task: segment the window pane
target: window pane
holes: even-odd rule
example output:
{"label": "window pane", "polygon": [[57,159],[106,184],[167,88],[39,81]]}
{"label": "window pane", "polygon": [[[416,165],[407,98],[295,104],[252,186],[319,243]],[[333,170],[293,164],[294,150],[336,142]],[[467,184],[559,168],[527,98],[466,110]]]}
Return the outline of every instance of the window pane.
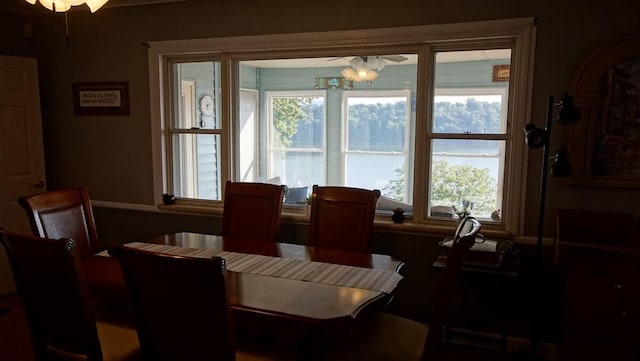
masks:
{"label": "window pane", "polygon": [[304,94],[297,92],[300,96],[269,94],[270,147],[270,156],[268,166],[268,174],[270,178],[279,177],[281,182],[292,188],[306,187],[310,188],[313,184],[323,185],[325,181],[324,148],[325,97],[317,94],[318,92]]}
{"label": "window pane", "polygon": [[220,169],[220,135],[198,134],[175,134],[172,136],[173,164],[173,192],[177,197],[216,200],[221,200]]}
{"label": "window pane", "polygon": [[309,152],[278,150],[274,150],[271,154],[271,176],[274,177],[278,176],[281,177],[281,182],[291,187],[310,186],[314,184],[318,184],[322,185],[324,182],[323,166],[324,158],[324,154],[320,152],[313,153]]}
{"label": "window pane", "polygon": [[404,169],[405,158],[404,154],[397,155],[385,154],[367,154],[349,153],[346,157],[346,184],[349,186],[370,189],[380,189],[382,195],[400,202],[411,203],[411,199],[406,196],[405,178]]}
{"label": "window pane", "polygon": [[[219,94],[217,90],[220,86],[220,63],[216,61],[211,61],[207,62],[178,63],[173,65],[173,69],[176,76],[176,80],[178,85],[176,91],[180,88],[180,93],[175,96],[180,100],[175,102],[175,109],[177,113],[173,118],[173,122],[172,127],[178,129],[202,128],[213,129],[220,129],[221,125]],[[187,86],[191,83],[191,87]]]}
{"label": "window pane", "polygon": [[347,101],[348,111],[348,151],[368,151],[405,152],[405,139],[407,119],[407,97],[353,97],[349,96]]}
{"label": "window pane", "polygon": [[374,95],[370,92],[365,92],[345,95],[348,134],[344,158],[344,183],[348,186],[370,189],[380,189],[384,201],[379,202],[379,208],[389,210],[400,207],[410,211],[410,205],[412,201],[405,172],[407,168],[408,150],[406,139],[411,112],[409,106],[410,93],[406,91],[376,91]]}
{"label": "window pane", "polygon": [[442,216],[447,213],[448,208],[455,207],[460,211],[468,201],[471,215],[483,218],[491,218],[492,213],[501,209],[502,199],[502,179],[504,171],[504,151],[505,141],[485,140],[461,140],[437,139],[432,141],[431,173],[429,194],[430,216]]}
{"label": "window pane", "polygon": [[434,100],[433,131],[437,133],[459,133],[482,134],[494,134],[505,133],[506,128],[505,123],[501,116],[502,106],[501,101],[502,95],[474,95],[472,89],[468,95],[435,95]]}
{"label": "window pane", "polygon": [[510,67],[511,49],[495,49],[493,50],[481,50],[436,53],[435,77],[436,81],[433,113],[432,132],[439,133],[502,134],[506,133],[508,88],[509,87],[508,76],[499,82],[494,76],[495,66]]}
{"label": "window pane", "polygon": [[321,149],[323,145],[324,97],[312,96],[306,97],[272,97],[272,116],[271,123],[273,132],[272,136],[273,148],[312,148]]}

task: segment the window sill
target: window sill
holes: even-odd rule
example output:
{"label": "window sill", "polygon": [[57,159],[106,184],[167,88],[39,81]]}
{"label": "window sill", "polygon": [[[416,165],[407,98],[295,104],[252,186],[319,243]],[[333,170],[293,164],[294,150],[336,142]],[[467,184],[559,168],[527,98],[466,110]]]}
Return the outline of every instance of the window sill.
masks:
{"label": "window sill", "polygon": [[205,215],[217,215],[221,216],[224,210],[220,207],[202,206],[189,205],[171,204],[173,205],[158,204],[157,209],[163,212],[170,213],[182,214]]}
{"label": "window sill", "polygon": [[[449,236],[454,233],[456,224],[440,224],[412,222],[411,220],[406,220],[402,223],[398,224],[389,220],[387,215],[377,216],[374,222],[374,228],[376,232],[429,236]],[[168,213],[185,214],[222,216],[223,211],[220,207],[185,205],[169,205],[159,204],[157,207],[159,211]],[[310,217],[302,212],[294,212],[283,209],[281,221],[287,223],[307,225]],[[497,239],[510,239],[514,236],[505,230],[487,227],[481,231],[487,237]]]}

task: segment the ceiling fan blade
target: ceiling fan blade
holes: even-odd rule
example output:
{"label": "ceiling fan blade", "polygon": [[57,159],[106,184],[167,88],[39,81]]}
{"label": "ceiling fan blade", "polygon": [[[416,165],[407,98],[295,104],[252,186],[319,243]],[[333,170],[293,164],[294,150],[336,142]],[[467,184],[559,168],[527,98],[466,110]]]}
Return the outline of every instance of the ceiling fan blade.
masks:
{"label": "ceiling fan blade", "polygon": [[336,57],[334,58],[328,59],[327,62],[332,61],[343,59],[347,59],[347,57]]}
{"label": "ceiling fan blade", "polygon": [[385,60],[395,62],[400,62],[405,61],[409,58],[399,55],[384,55],[379,57]]}

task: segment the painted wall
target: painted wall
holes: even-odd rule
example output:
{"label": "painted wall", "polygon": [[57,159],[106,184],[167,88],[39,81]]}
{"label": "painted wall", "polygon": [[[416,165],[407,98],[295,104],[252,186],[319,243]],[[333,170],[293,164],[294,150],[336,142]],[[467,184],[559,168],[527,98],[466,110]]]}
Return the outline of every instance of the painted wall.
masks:
{"label": "painted wall", "polygon": [[31,35],[32,29],[32,24],[30,18],[27,16],[17,16],[12,14],[0,12],[0,54],[5,55],[31,57],[35,57],[35,52]]}

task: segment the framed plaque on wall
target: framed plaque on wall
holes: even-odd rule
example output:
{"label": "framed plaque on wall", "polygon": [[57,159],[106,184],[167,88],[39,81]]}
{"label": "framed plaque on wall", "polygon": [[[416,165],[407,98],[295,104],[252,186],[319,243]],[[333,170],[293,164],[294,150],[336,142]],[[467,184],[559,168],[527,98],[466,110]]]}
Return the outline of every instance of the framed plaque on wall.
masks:
{"label": "framed plaque on wall", "polygon": [[74,114],[80,116],[128,116],[130,113],[129,105],[128,82],[78,82],[72,84],[72,93],[74,108]]}

